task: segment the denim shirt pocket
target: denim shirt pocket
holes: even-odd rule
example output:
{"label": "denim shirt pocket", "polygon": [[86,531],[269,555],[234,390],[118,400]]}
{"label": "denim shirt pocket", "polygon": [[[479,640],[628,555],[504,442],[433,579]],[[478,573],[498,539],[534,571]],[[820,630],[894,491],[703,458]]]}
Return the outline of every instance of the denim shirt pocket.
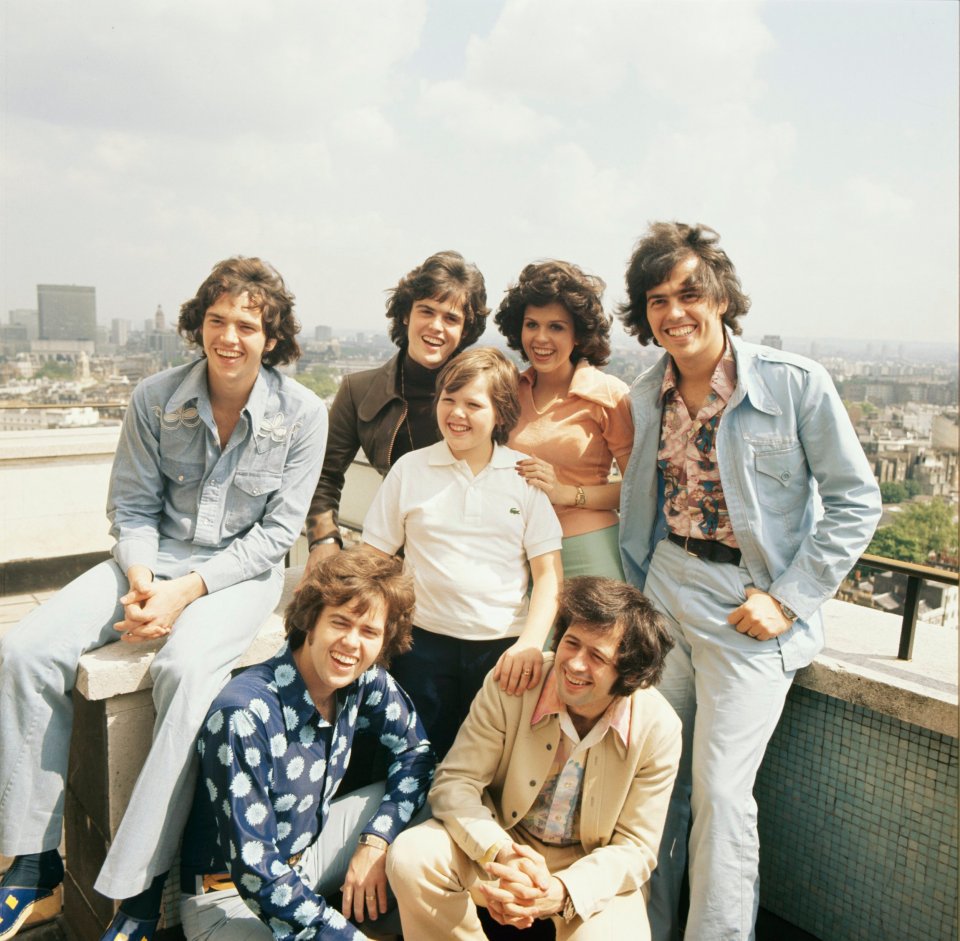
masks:
{"label": "denim shirt pocket", "polygon": [[809,496],[808,478],[809,472],[804,452],[800,442],[794,444],[767,450],[757,450],[753,459],[756,472],[757,497],[760,504],[772,510],[782,513],[788,513],[803,505]]}
{"label": "denim shirt pocket", "polygon": [[196,517],[198,494],[205,468],[202,463],[177,460],[161,456],[160,467],[164,477],[164,487],[167,500],[176,513],[189,517]]}
{"label": "denim shirt pocket", "polygon": [[267,468],[239,469],[235,474],[231,491],[228,496],[226,525],[230,535],[244,531],[262,519],[268,498],[281,487],[282,475]]}

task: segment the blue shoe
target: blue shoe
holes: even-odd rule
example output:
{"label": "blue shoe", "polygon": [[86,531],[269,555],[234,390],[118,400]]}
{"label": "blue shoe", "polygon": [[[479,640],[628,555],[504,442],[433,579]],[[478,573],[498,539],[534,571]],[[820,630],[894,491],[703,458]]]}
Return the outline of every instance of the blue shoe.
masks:
{"label": "blue shoe", "polygon": [[152,941],[158,922],[158,918],[147,920],[136,919],[119,910],[115,915],[110,925],[101,937],[100,941]]}
{"label": "blue shoe", "polygon": [[59,885],[52,889],[6,886],[0,887],[0,941],[10,941],[22,927],[36,925],[50,920],[59,915],[62,909],[62,886]]}

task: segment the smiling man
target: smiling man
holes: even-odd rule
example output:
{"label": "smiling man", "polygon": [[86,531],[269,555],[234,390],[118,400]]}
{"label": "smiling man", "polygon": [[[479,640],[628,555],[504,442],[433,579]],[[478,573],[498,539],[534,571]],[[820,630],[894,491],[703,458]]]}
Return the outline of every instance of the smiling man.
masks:
{"label": "smiling man", "polygon": [[[285,616],[287,641],[275,657],[234,677],[213,703],[199,739],[202,777],[181,858],[182,920],[188,941],[303,938],[346,939],[364,938],[347,919],[376,921],[388,908],[385,862],[387,847],[423,805],[435,764],[432,751],[410,701],[386,671],[391,657],[410,647],[413,588],[399,561],[359,546],[320,562],[298,591]],[[376,739],[389,764],[386,781],[334,798],[348,768],[355,733],[361,729]],[[325,898],[343,889],[341,911],[330,905]]]}
{"label": "smiling man", "polygon": [[630,395],[636,435],[621,494],[621,552],[626,579],[643,590],[665,617],[674,641],[659,688],[684,721],[684,755],[651,888],[650,917],[655,941],[675,941],[681,934],[680,891],[689,846],[689,906],[685,937],[701,941],[752,940],[759,901],[759,851],[753,783],[797,668],[807,666],[824,644],[819,607],[832,596],[869,541],[881,511],[878,487],[834,385],[821,365],[794,354],[741,342],[739,321],[751,304],[713,229],[676,223],[656,223],[637,244],[627,272],[628,301],[620,308],[625,327],[645,345],[652,340],[666,352],[659,362],[636,380]]}
{"label": "smiling man", "polygon": [[35,914],[58,910],[56,890],[64,875],[59,855],[67,764],[72,722],[72,691],[81,654],[117,640],[131,643],[167,638],[150,666],[157,719],[152,745],[96,884],[98,892],[124,901],[105,937],[132,936],[149,939],[156,927],[164,878],[176,853],[194,779],[194,740],[210,702],[280,597],[283,558],[299,534],[324,452],[327,415],[317,397],[273,368],[299,357],[292,297],[278,272],[258,258],[234,258],[218,263],[191,300],[182,305],[178,330],[203,351],[199,359],[146,378],[134,391],[125,416],[111,476],[107,510],[114,539],[113,559],[88,571],[30,614],[0,643],[0,853],[16,857],[0,886],[0,938],[6,941]]}
{"label": "smiling man", "polygon": [[671,643],[655,611],[639,591],[617,580],[581,576],[566,582],[561,594],[552,654],[547,654],[541,680],[520,697],[506,694],[490,674],[442,765],[428,799],[435,819],[409,830],[396,841],[388,856],[388,877],[397,896],[405,938],[441,941],[485,938],[475,906],[486,905],[495,921],[524,929],[541,917],[554,920],[558,941],[648,937],[643,888],[653,869],[680,752],[680,721],[654,688]]}

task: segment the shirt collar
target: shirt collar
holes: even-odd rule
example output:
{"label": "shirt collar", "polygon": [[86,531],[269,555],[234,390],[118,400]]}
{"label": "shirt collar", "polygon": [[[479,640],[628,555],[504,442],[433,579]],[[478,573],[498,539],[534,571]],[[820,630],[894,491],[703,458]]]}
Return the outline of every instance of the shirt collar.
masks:
{"label": "shirt collar", "polygon": [[[207,381],[207,359],[201,356],[189,370],[183,380],[170,397],[165,406],[165,412],[173,412],[190,402],[196,402],[198,409],[202,404],[210,408],[209,391]],[[261,430],[272,401],[275,397],[272,387],[275,383],[267,368],[262,365],[244,407],[249,416],[251,425],[256,430]],[[279,401],[273,401],[273,412],[279,408]]]}
{"label": "shirt collar", "polygon": [[[737,366],[729,339],[725,337],[724,351],[713,372],[710,382],[711,388],[724,403],[728,403],[735,390],[737,381]],[[672,357],[668,356],[659,396],[661,402],[665,400],[669,394],[678,390],[678,376],[675,364]]]}
{"label": "shirt collar", "polygon": [[[615,389],[611,389],[608,376],[593,366],[586,359],[582,359],[576,364],[567,394],[589,402],[593,402],[603,407],[615,408],[623,394]],[[536,376],[535,369],[531,366],[520,373],[520,382],[533,388]]]}
{"label": "shirt collar", "polygon": [[[452,453],[446,441],[442,440],[429,447],[428,463],[432,466],[446,466],[458,464],[459,459]],[[495,443],[489,466],[501,468],[506,467],[511,468],[515,466],[515,458],[502,446]]]}
{"label": "shirt collar", "polygon": [[[628,747],[630,724],[630,697],[616,696],[613,701],[598,721],[601,726],[601,733],[598,737],[599,741],[609,728],[613,728],[624,748]],[[559,698],[551,667],[544,681],[541,693],[531,719],[531,727],[546,717],[568,712]]]}

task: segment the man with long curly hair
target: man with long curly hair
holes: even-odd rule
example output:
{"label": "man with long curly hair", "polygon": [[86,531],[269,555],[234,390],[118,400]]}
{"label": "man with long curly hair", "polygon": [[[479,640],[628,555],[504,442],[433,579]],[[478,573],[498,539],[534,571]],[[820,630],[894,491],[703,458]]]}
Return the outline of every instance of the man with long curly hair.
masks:
{"label": "man with long curly hair", "polygon": [[643,891],[653,869],[680,753],[680,721],[655,688],[672,642],[654,607],[638,590],[616,579],[582,575],[566,582],[561,593],[553,643],[539,681],[520,696],[507,695],[490,674],[440,768],[428,799],[435,819],[404,832],[389,850],[387,869],[399,906],[404,936],[419,941],[481,941],[484,937],[476,906],[485,906],[495,921],[525,930],[537,919],[552,919],[558,941],[601,941],[649,938]]}
{"label": "man with long curly hair", "polygon": [[157,717],[152,745],[95,886],[98,892],[123,902],[104,938],[150,939],[156,927],[164,881],[176,853],[194,779],[193,743],[208,706],[280,597],[283,559],[299,534],[323,457],[327,427],[325,410],[315,395],[274,368],[299,357],[292,297],[278,272],[260,259],[235,257],[219,263],[180,312],[179,330],[203,353],[196,361],[152,375],[137,386],[127,409],[112,470],[107,509],[115,542],[112,559],[91,569],[30,614],[0,643],[0,853],[16,857],[0,885],[0,938],[7,941],[32,917],[56,910],[64,866],[58,854],[64,809],[64,788],[72,724],[72,691],[81,654],[117,640],[133,644],[166,637],[150,668]]}

